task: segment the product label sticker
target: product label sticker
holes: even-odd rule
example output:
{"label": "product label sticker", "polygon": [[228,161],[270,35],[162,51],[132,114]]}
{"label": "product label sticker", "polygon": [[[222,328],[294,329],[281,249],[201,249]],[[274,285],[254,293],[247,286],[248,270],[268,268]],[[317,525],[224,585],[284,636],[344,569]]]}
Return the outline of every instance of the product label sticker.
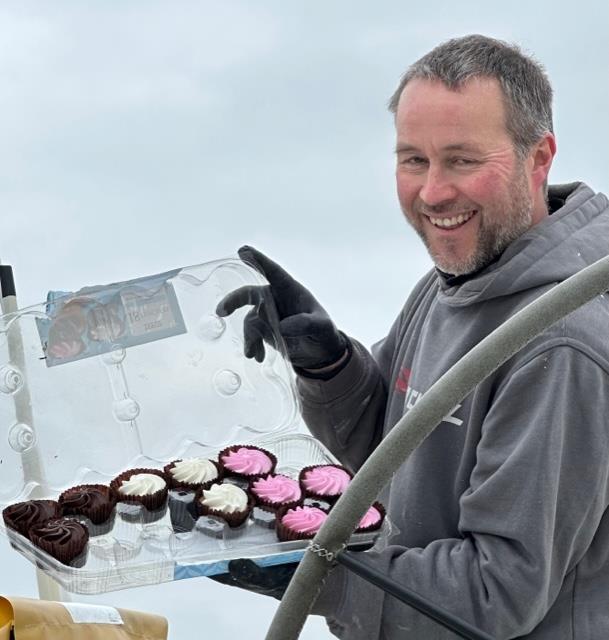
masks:
{"label": "product label sticker", "polygon": [[74,623],[81,624],[91,623],[96,624],[105,624],[122,625],[124,623],[118,610],[110,606],[79,604],[81,603],[65,603],[61,603],[67,609]]}
{"label": "product label sticker", "polygon": [[37,318],[37,325],[47,366],[54,366],[93,356],[158,340],[185,333],[186,329],[177,298],[170,280],[179,271],[173,271],[155,276],[114,284],[103,287],[90,287],[82,289],[76,293],[50,292],[47,298],[47,318]]}

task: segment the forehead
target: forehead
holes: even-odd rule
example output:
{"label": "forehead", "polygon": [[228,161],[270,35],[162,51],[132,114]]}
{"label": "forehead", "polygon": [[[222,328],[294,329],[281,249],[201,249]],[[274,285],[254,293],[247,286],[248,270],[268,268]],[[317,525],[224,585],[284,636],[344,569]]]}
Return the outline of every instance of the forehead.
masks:
{"label": "forehead", "polygon": [[445,146],[469,143],[480,144],[489,144],[509,142],[509,138],[505,124],[505,112],[502,93],[498,80],[487,78],[472,78],[457,89],[450,89],[440,81],[434,80],[414,79],[407,84],[400,97],[395,120],[399,144],[420,145],[428,143]]}

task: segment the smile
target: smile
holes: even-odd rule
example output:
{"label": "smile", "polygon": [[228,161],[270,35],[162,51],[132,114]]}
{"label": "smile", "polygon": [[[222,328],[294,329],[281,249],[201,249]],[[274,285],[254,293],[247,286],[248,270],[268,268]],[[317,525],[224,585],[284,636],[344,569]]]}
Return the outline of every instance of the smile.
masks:
{"label": "smile", "polygon": [[457,228],[461,226],[471,219],[476,214],[476,209],[453,217],[447,217],[443,218],[426,216],[432,225],[444,229],[449,229],[449,230]]}

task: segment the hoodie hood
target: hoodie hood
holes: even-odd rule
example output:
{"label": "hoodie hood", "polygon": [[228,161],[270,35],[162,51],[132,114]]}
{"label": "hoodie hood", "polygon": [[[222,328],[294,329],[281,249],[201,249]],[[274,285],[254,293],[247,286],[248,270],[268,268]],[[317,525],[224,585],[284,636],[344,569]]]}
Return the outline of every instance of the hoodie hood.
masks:
{"label": "hoodie hood", "polygon": [[563,205],[512,243],[497,260],[472,278],[458,285],[451,285],[442,276],[438,277],[441,291],[440,298],[442,302],[451,306],[464,306],[561,282],[609,253],[609,201],[604,194],[595,192],[582,182],[549,186],[549,200],[565,200]]}

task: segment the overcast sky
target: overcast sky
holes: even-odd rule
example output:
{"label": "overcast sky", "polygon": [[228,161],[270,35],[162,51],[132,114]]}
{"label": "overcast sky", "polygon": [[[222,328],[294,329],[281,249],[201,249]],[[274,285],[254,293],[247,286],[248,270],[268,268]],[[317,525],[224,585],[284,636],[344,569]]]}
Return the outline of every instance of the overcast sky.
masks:
{"label": "overcast sky", "polygon": [[[598,190],[609,192],[608,72],[609,10],[606,0],[580,0],[576,5],[547,0],[492,3],[487,1],[414,3],[378,1],[238,2],[30,2],[0,3],[0,259],[14,266],[21,307],[44,300],[48,289],[74,290],[83,286],[127,279],[232,255],[242,243],[253,244],[273,257],[316,294],[341,329],[369,344],[384,335],[415,282],[431,265],[426,253],[402,218],[393,192],[393,124],[385,105],[406,66],[446,38],[478,32],[518,43],[544,63],[555,90],[555,127],[559,149],[549,182],[585,181]],[[192,624],[227,638],[247,615],[263,637],[276,603],[199,579],[84,599],[160,612],[170,618],[174,638],[187,638]],[[33,570],[4,543],[0,593],[36,594]],[[325,638],[321,623],[312,621],[303,637]]]}

